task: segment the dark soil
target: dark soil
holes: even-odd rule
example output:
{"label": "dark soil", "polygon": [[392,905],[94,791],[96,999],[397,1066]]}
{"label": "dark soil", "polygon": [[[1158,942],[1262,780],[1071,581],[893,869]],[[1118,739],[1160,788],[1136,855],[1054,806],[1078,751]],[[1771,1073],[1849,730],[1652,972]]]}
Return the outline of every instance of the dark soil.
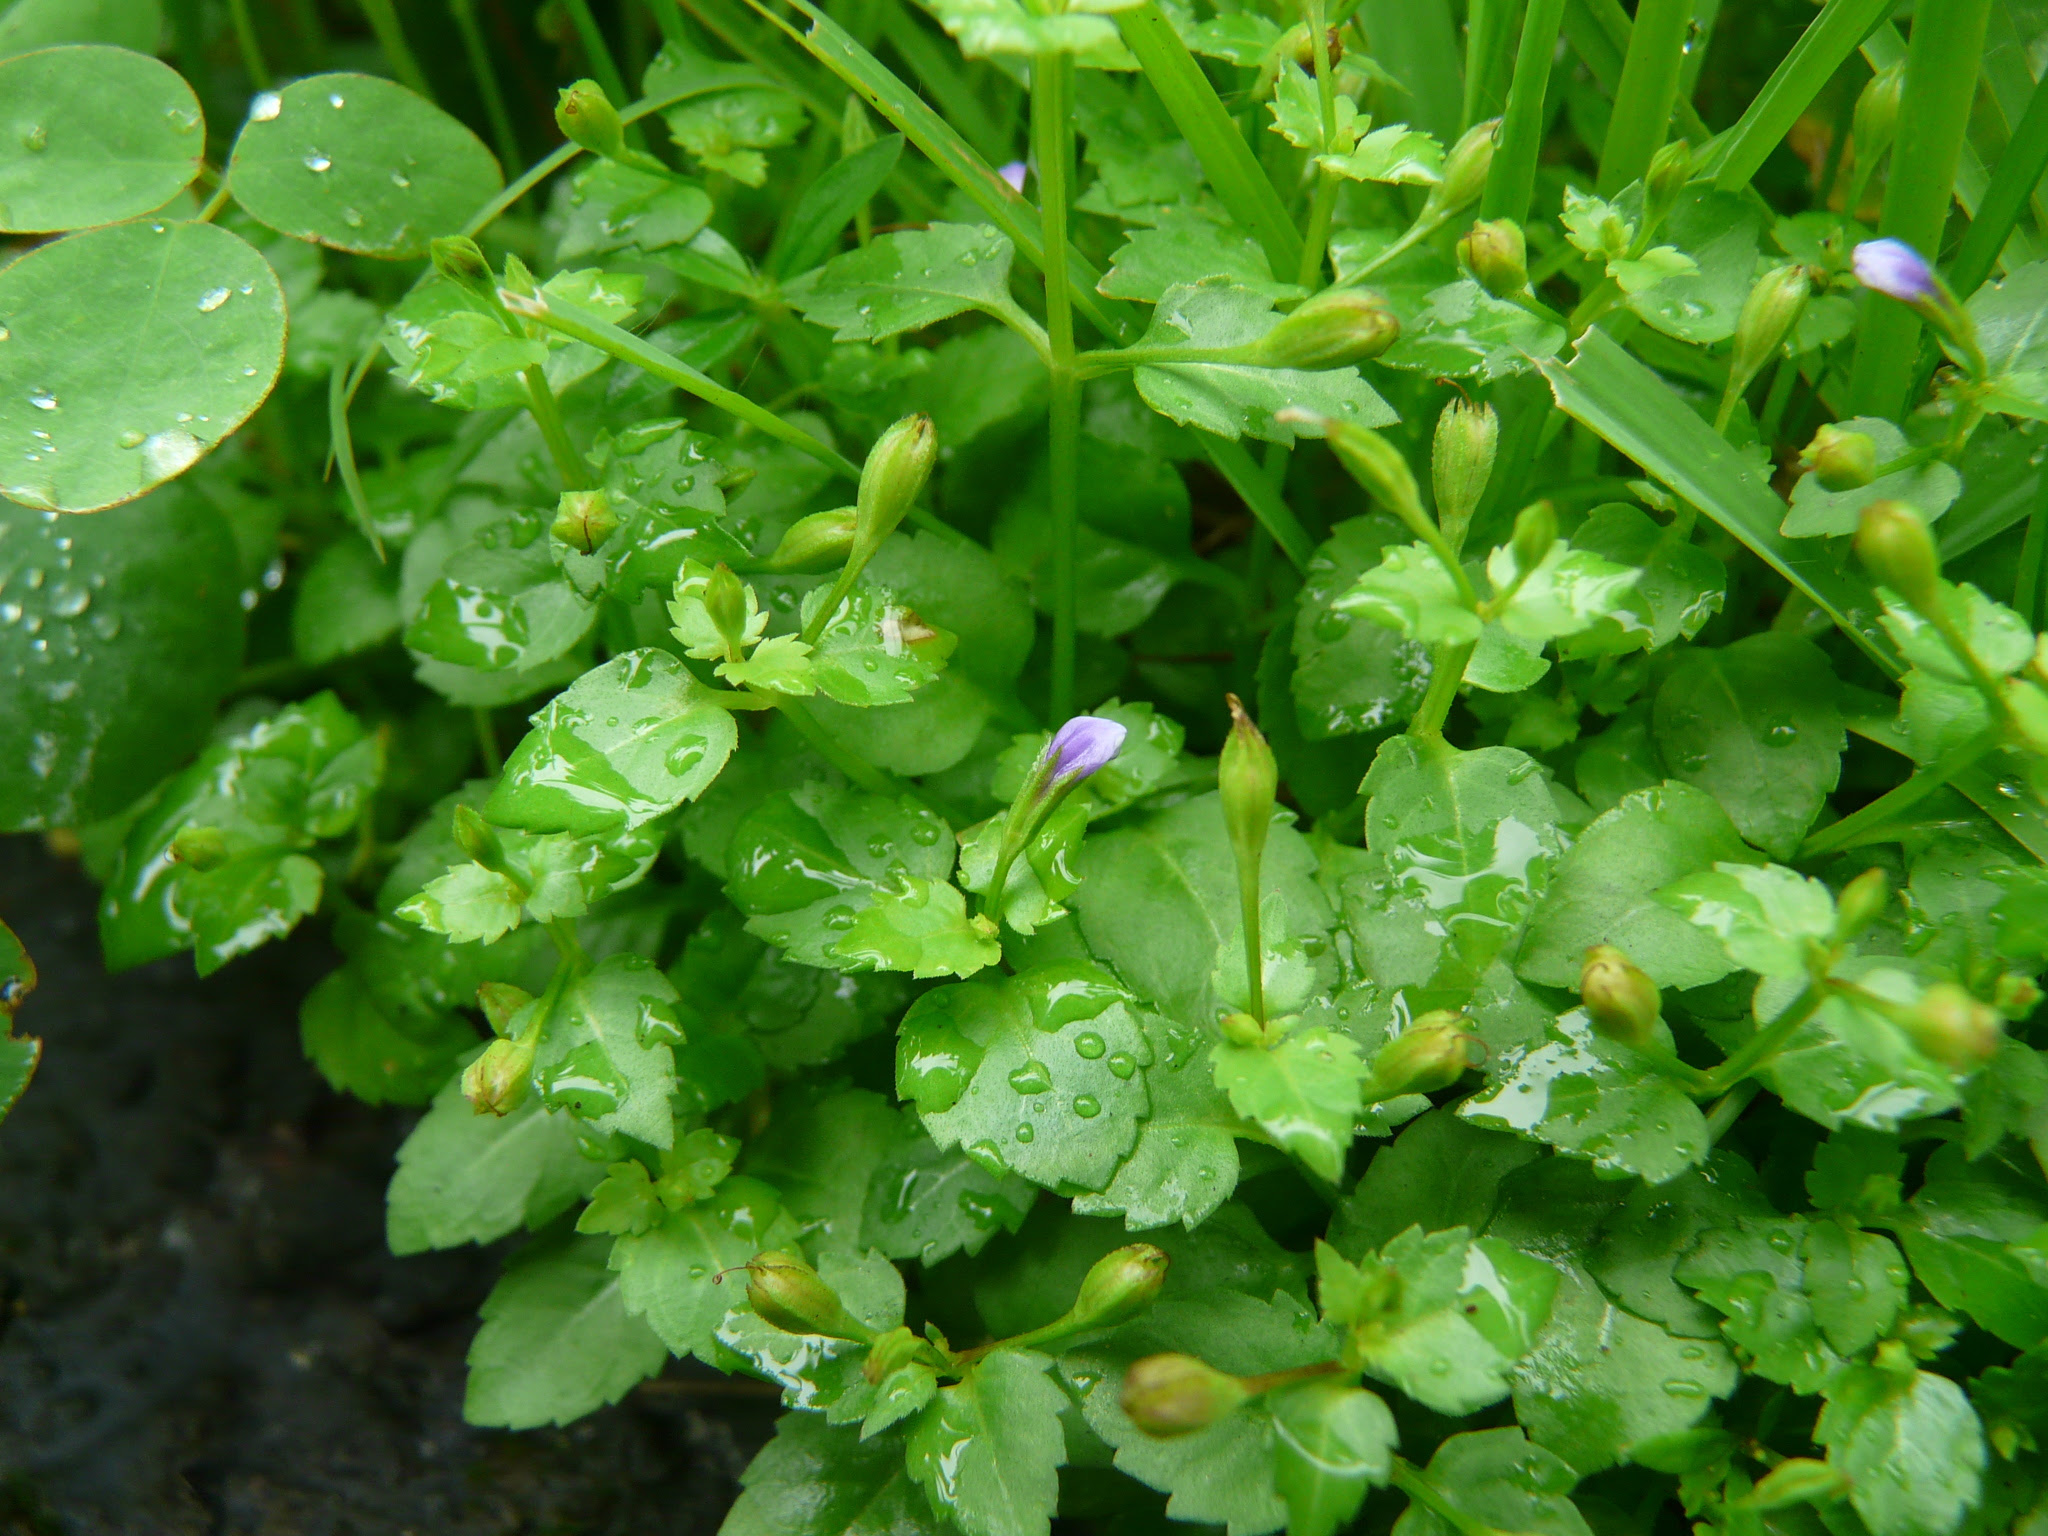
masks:
{"label": "dark soil", "polygon": [[735,1494],[738,1473],[771,1427],[772,1405],[680,1368],[567,1430],[513,1434],[472,1429],[460,1420],[465,1354],[500,1255],[489,1249],[394,1259],[383,1244],[383,1188],[413,1112],[372,1109],[332,1093],[300,1056],[298,998],[334,961],[315,937],[265,948],[201,983],[185,956],[110,978],[100,966],[91,883],[30,838],[0,839],[0,914],[18,933],[42,972],[17,1028],[46,1042],[41,1070],[0,1134],[0,1536],[501,1536],[553,1533],[710,1536]]}

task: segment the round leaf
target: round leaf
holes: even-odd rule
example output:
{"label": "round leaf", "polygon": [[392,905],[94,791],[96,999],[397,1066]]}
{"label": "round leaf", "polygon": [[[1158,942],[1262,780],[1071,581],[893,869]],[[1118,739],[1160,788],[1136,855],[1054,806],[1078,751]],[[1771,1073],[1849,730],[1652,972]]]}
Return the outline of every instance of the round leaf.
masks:
{"label": "round leaf", "polygon": [[18,0],[0,16],[0,58],[11,58],[30,51],[68,43],[107,43],[145,53],[154,52],[163,29],[161,0]]}
{"label": "round leaf", "polygon": [[115,222],[160,208],[197,176],[204,148],[203,120],[198,99],[177,72],[152,57],[109,46],[74,46],[28,53],[0,67],[0,232],[54,232]]}
{"label": "round leaf", "polygon": [[424,255],[432,238],[457,232],[504,185],[497,161],[479,139],[457,120],[394,82],[360,74],[338,73],[311,77],[256,97],[233,153],[227,177],[235,198],[252,217],[279,232],[358,254],[395,259]]}
{"label": "round leaf", "polygon": [[0,462],[8,465],[0,493],[25,505],[72,512],[94,511],[128,501],[182,472],[243,422],[267,396],[281,368],[285,330],[284,296],[272,267],[247,242],[215,225],[147,218],[83,233],[39,248],[0,271]]}

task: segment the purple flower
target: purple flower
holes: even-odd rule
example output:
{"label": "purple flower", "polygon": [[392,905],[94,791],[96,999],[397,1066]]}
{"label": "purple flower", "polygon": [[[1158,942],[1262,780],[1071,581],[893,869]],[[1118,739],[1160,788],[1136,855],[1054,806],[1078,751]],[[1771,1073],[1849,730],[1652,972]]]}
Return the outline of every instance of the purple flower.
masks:
{"label": "purple flower", "polygon": [[1022,161],[1011,161],[999,168],[998,174],[1013,190],[1021,195],[1027,175],[1027,164]]}
{"label": "purple flower", "polygon": [[1085,715],[1072,718],[1059,729],[1041,759],[1049,783],[1063,790],[1105,767],[1118,755],[1127,735],[1125,726],[1106,718]]}
{"label": "purple flower", "polygon": [[1866,287],[1906,304],[1920,304],[1935,299],[1938,291],[1935,277],[1927,262],[1910,246],[1896,239],[1880,239],[1859,244],[1854,250],[1853,263],[1856,276]]}

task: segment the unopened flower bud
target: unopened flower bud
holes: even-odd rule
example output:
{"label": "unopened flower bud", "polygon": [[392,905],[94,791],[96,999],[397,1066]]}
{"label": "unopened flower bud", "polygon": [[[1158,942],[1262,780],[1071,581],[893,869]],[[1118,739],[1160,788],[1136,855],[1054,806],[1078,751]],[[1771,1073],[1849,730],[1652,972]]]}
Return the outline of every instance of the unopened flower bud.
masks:
{"label": "unopened flower bud", "polygon": [[619,526],[619,519],[606,493],[601,490],[566,491],[559,497],[557,514],[551,528],[552,537],[570,548],[585,554],[591,553],[608,540]]}
{"label": "unopened flower bud", "polygon": [[499,870],[504,862],[504,849],[499,835],[475,808],[460,804],[455,807],[452,819],[452,838],[466,855],[487,869]]}
{"label": "unopened flower bud", "polygon": [[785,1332],[870,1342],[874,1331],[851,1316],[838,1297],[812,1267],[796,1256],[780,1252],[763,1252],[748,1264],[747,1296],[753,1312],[764,1321]]}
{"label": "unopened flower bud", "polygon": [[2019,972],[2007,972],[2000,975],[1995,986],[1994,1005],[2005,1017],[2021,1020],[2032,1013],[2042,1000],[2043,990],[2035,979]]}
{"label": "unopened flower bud", "polygon": [[1169,1265],[1168,1254],[1150,1243],[1136,1243],[1114,1250],[1096,1262],[1087,1273],[1065,1318],[1067,1325],[1079,1328],[1109,1328],[1130,1320],[1149,1308],[1163,1287]]}
{"label": "unopened flower bud", "polygon": [[932,1353],[928,1343],[902,1325],[874,1340],[863,1366],[863,1375],[870,1384],[879,1384],[896,1371]]}
{"label": "unopened flower bud", "polygon": [[1926,989],[1918,1003],[1901,1018],[1902,1026],[1924,1054],[1958,1072],[1969,1072],[1987,1063],[1997,1051],[2002,1035],[2002,1021],[1996,1011],[1955,983],[1939,983]]}
{"label": "unopened flower bud", "polygon": [[1463,1025],[1463,1015],[1451,1010],[1433,1010],[1416,1017],[1404,1031],[1379,1049],[1371,1064],[1371,1080],[1366,1084],[1368,1102],[1378,1102],[1408,1093],[1431,1093],[1450,1086],[1473,1064],[1472,1052],[1477,1040]]}
{"label": "unopened flower bud", "polygon": [[1878,500],[1862,508],[1855,540],[1856,554],[1877,582],[1893,590],[1923,614],[1934,612],[1939,599],[1940,556],[1926,525],[1914,508],[1898,500]]}
{"label": "unopened flower bud", "polygon": [[1837,901],[1837,918],[1834,935],[1837,942],[1848,942],[1854,939],[1882,916],[1890,895],[1889,880],[1882,868],[1873,867],[1849,882],[1842,891]]}
{"label": "unopened flower bud", "polygon": [[1075,716],[1061,726],[1041,755],[1038,765],[1043,777],[1044,792],[1060,793],[1105,767],[1117,757],[1127,736],[1127,729],[1117,721],[1103,717]]}
{"label": "unopened flower bud", "polygon": [[1327,420],[1322,423],[1327,440],[1342,465],[1357,483],[1414,529],[1426,521],[1415,477],[1402,453],[1378,431],[1349,423]]}
{"label": "unopened flower bud", "polygon": [[1909,245],[1896,239],[1887,238],[1860,243],[1852,256],[1855,275],[1864,286],[1902,303],[1918,306],[1931,302],[1937,295],[1937,279],[1930,263]]}
{"label": "unopened flower bud", "polygon": [[1277,765],[1269,744],[1233,693],[1225,696],[1233,722],[1220,756],[1218,786],[1226,827],[1243,880],[1248,875],[1253,891],[1258,887],[1258,871],[1272,820],[1278,785]]}
{"label": "unopened flower bud", "polygon": [[1465,132],[1446,156],[1441,180],[1430,192],[1427,205],[1439,211],[1456,210],[1476,200],[1484,189],[1494,152],[1494,138],[1500,126],[1500,119],[1496,118],[1476,124]]}
{"label": "unopened flower bud", "polygon": [[857,495],[856,544],[863,558],[871,555],[906,516],[929,477],[937,456],[937,433],[931,417],[920,413],[897,420],[874,444],[863,467]]}
{"label": "unopened flower bud", "polygon": [[1526,241],[1520,225],[1508,218],[1488,221],[1477,221],[1458,242],[1457,253],[1461,263],[1487,292],[1497,298],[1512,298],[1528,288]]}
{"label": "unopened flower bud", "polygon": [[1239,1378],[1217,1370],[1195,1357],[1183,1354],[1161,1354],[1137,1360],[1126,1371],[1121,1393],[1123,1411],[1142,1432],[1160,1439],[1193,1433],[1215,1423],[1253,1395]]}
{"label": "unopened flower bud", "polygon": [[186,825],[171,838],[168,852],[173,860],[197,872],[205,872],[216,868],[227,861],[229,854],[228,842],[225,832],[219,827],[208,825]]}
{"label": "unopened flower bud", "polygon": [[533,1000],[533,996],[524,989],[508,983],[488,981],[479,985],[477,995],[478,1004],[496,1035],[505,1037],[510,1036],[513,1019]]}
{"label": "unopened flower bud", "polygon": [[495,293],[496,281],[487,259],[476,242],[467,236],[438,237],[430,242],[430,256],[437,273],[470,293],[487,299]]}
{"label": "unopened flower bud", "polygon": [[1694,159],[1691,145],[1681,137],[1668,142],[1653,156],[1645,177],[1644,222],[1646,227],[1653,230],[1661,225],[1677,202],[1692,174]]}
{"label": "unopened flower bud", "polygon": [[1329,291],[1311,298],[1279,322],[1257,344],[1254,355],[1259,366],[1316,371],[1340,368],[1379,356],[1400,339],[1399,321],[1376,295],[1349,289]]}
{"label": "unopened flower bud", "polygon": [[462,1073],[461,1090],[477,1114],[507,1115],[523,1103],[528,1093],[537,1050],[538,1033],[526,1037],[494,1039]]}
{"label": "unopened flower bud", "polygon": [[1554,506],[1547,500],[1539,500],[1523,508],[1516,516],[1510,543],[1510,550],[1518,571],[1525,574],[1534,571],[1550,552],[1557,539],[1557,520]]}
{"label": "unopened flower bud", "polygon": [[1480,504],[1496,461],[1499,431],[1498,416],[1490,404],[1474,404],[1461,398],[1452,401],[1438,417],[1432,445],[1432,480],[1439,523],[1454,549],[1462,547],[1465,533]]}
{"label": "unopened flower bud", "polygon": [[555,115],[558,127],[568,140],[586,150],[609,159],[621,159],[625,152],[624,127],[617,110],[598,83],[589,79],[583,79],[560,91]]}
{"label": "unopened flower bud", "polygon": [[728,656],[735,657],[744,652],[750,615],[745,585],[722,561],[713,571],[701,595],[705,610],[725,644]]}
{"label": "unopened flower bud", "polygon": [[[1852,139],[1856,177],[1859,187],[1867,181],[1876,164],[1893,144],[1904,82],[1904,61],[1900,60],[1876,72],[1858,96],[1852,120]],[[1853,217],[1856,210],[1851,207],[1845,210]]]}
{"label": "unopened flower bud", "polygon": [[[1282,39],[1282,48],[1289,58],[1312,77],[1318,73],[1323,51],[1316,46],[1311,31],[1305,23],[1295,23]],[[1338,27],[1330,26],[1325,31],[1324,46],[1333,65],[1343,58],[1343,50]]]}
{"label": "unopened flower bud", "polygon": [[1266,1044],[1266,1033],[1259,1020],[1249,1013],[1238,1010],[1223,1017],[1219,1025],[1220,1032],[1229,1043],[1245,1047],[1260,1046]]}
{"label": "unopened flower bud", "polygon": [[765,563],[766,569],[779,573],[817,573],[836,568],[844,562],[853,548],[856,531],[856,508],[846,507],[807,515],[791,525]]}
{"label": "unopened flower bud", "polygon": [[1807,1458],[1792,1458],[1782,1462],[1757,1483],[1750,1493],[1739,1502],[1743,1508],[1762,1511],[1782,1509],[1798,1504],[1830,1502],[1847,1497],[1852,1482],[1845,1473],[1824,1461]]}
{"label": "unopened flower bud", "polygon": [[1587,950],[1579,983],[1582,1003],[1596,1030],[1604,1037],[1633,1047],[1649,1043],[1661,1014],[1661,995],[1654,981],[1615,946],[1599,944]]}
{"label": "unopened flower bud", "polygon": [[1802,453],[1805,464],[1825,491],[1840,492],[1855,489],[1871,484],[1876,477],[1877,464],[1875,440],[1866,433],[1845,429],[1833,424],[1823,424]]}
{"label": "unopened flower bud", "polygon": [[1768,362],[1777,356],[1807,303],[1811,287],[1804,265],[1793,263],[1776,267],[1757,280],[1739,312],[1730,355],[1730,375],[1727,387],[1731,393],[1740,394]]}

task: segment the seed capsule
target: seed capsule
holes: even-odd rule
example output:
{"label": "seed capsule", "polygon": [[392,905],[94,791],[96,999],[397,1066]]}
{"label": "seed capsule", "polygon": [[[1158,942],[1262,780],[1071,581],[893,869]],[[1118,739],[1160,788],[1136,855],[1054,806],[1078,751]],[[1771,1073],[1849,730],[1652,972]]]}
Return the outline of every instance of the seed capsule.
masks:
{"label": "seed capsule", "polygon": [[1221,1372],[1195,1357],[1183,1354],[1162,1354],[1139,1359],[1126,1371],[1121,1394],[1122,1409],[1141,1431],[1164,1439],[1192,1433],[1217,1422],[1252,1395],[1240,1378]]}
{"label": "seed capsule", "polygon": [[1922,613],[1931,613],[1939,601],[1940,557],[1925,523],[1914,509],[1902,501],[1881,500],[1869,504],[1861,510],[1854,546],[1860,560],[1878,582],[1892,589]]}
{"label": "seed capsule", "polygon": [[558,127],[567,139],[588,151],[610,159],[621,159],[625,150],[623,123],[616,109],[596,81],[583,78],[560,91],[555,115]]}
{"label": "seed capsule", "polygon": [[221,828],[208,825],[186,825],[173,836],[169,849],[170,858],[196,872],[205,872],[216,868],[227,861],[229,854],[227,836]]}
{"label": "seed capsule", "polygon": [[906,516],[929,477],[936,460],[938,435],[931,417],[920,413],[901,419],[886,430],[871,449],[860,476],[856,513],[856,549],[863,559],[873,553]]}
{"label": "seed capsule", "polygon": [[461,1082],[462,1092],[477,1114],[507,1115],[523,1103],[528,1093],[537,1050],[538,1037],[536,1033],[524,1038],[494,1039],[464,1071]]}
{"label": "seed capsule", "polygon": [[762,1252],[748,1266],[747,1296],[756,1316],[785,1332],[870,1342],[874,1332],[852,1316],[815,1270],[801,1259],[782,1252]]}
{"label": "seed capsule", "polygon": [[1876,444],[1868,434],[1825,423],[1819,428],[1803,454],[1804,461],[1823,488],[1832,493],[1868,486],[1877,476]]}
{"label": "seed capsule", "polygon": [[1400,338],[1400,322],[1376,295],[1351,290],[1334,290],[1313,297],[1279,322],[1256,346],[1256,359],[1260,366],[1315,371],[1344,367],[1379,356]]}
{"label": "seed capsule", "polygon": [[1996,1054],[2002,1037],[2002,1022],[1995,1010],[1955,983],[1939,983],[1929,988],[1901,1022],[1922,1053],[1960,1072],[1972,1071],[1988,1062]]}
{"label": "seed capsule", "polygon": [[1409,1093],[1430,1093],[1451,1086],[1471,1064],[1475,1037],[1462,1026],[1463,1016],[1451,1010],[1433,1010],[1416,1017],[1403,1032],[1381,1048],[1374,1057],[1367,1089],[1368,1101],[1378,1102]]}
{"label": "seed capsule", "polygon": [[1587,950],[1580,981],[1581,1000],[1595,1027],[1604,1037],[1639,1047],[1650,1040],[1661,1013],[1661,996],[1656,984],[1619,949],[1610,945],[1598,945]]}
{"label": "seed capsule", "polygon": [[1528,286],[1526,243],[1522,229],[1514,220],[1504,219],[1477,222],[1458,242],[1457,253],[1460,261],[1487,292],[1498,298],[1511,298],[1524,292]]}
{"label": "seed capsule", "polygon": [[1066,1319],[1076,1327],[1108,1328],[1129,1320],[1147,1309],[1160,1293],[1170,1264],[1167,1253],[1153,1245],[1139,1242],[1113,1251],[1097,1261],[1086,1274]]}
{"label": "seed capsule", "polygon": [[551,528],[552,536],[563,544],[584,554],[592,553],[609,539],[619,526],[620,521],[607,495],[601,490],[563,492],[558,501],[558,512]]}

